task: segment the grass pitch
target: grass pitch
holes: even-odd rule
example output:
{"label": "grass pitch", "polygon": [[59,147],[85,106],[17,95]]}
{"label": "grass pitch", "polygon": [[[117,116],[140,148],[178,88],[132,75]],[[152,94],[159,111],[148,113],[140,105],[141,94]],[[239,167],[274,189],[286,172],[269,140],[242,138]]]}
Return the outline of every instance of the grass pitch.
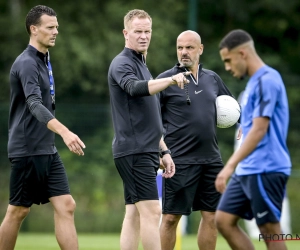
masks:
{"label": "grass pitch", "polygon": [[[25,233],[20,233],[17,242],[15,250],[59,250],[59,247],[56,241],[54,234]],[[119,234],[78,234],[79,242],[79,246],[80,250],[119,250]],[[177,246],[176,250],[193,250],[198,249],[196,241],[196,235],[187,235],[182,237],[182,242],[181,246]],[[217,250],[226,250],[230,249],[224,239],[220,235],[217,242]],[[300,250],[300,241],[287,241],[286,243],[289,250]],[[266,250],[265,243],[261,241],[257,241],[253,240],[254,245],[256,250]],[[140,244],[139,250],[143,249]]]}

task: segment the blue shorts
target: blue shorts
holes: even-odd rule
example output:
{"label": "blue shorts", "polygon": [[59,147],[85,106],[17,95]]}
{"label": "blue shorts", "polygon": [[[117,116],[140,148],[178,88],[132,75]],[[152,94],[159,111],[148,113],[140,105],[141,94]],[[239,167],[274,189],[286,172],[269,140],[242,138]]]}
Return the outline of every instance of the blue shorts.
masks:
{"label": "blue shorts", "polygon": [[241,176],[233,175],[224,193],[221,198],[217,209],[228,213],[237,215],[242,218],[251,220],[254,216],[255,217],[257,225],[261,225],[270,222],[275,223],[280,221],[282,207],[282,203],[284,198],[288,176],[282,173],[264,173],[260,174],[248,175]]}

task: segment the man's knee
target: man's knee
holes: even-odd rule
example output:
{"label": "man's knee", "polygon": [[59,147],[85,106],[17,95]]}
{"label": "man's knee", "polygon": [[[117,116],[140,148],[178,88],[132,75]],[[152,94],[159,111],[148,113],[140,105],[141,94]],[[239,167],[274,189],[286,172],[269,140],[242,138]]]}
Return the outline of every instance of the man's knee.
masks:
{"label": "man's knee", "polygon": [[140,215],[138,210],[134,204],[127,204],[125,207],[125,214],[124,218],[132,221],[139,221]]}
{"label": "man's knee", "polygon": [[6,216],[10,218],[11,219],[21,221],[27,216],[30,211],[30,208],[28,207],[19,206],[9,205]]}
{"label": "man's knee", "polygon": [[201,220],[199,228],[205,228],[206,231],[207,229],[217,231],[215,221],[215,212],[213,212],[201,211]]}
{"label": "man's knee", "polygon": [[141,218],[145,219],[154,218],[157,220],[159,220],[161,216],[161,207],[158,201],[159,200],[144,200],[146,201],[142,201],[135,203],[135,207],[136,206]]}
{"label": "man's knee", "polygon": [[281,230],[280,223],[278,222],[274,223],[266,223],[262,225],[260,225],[258,226],[261,233],[262,234],[280,234],[281,232]]}
{"label": "man's knee", "polygon": [[217,210],[215,216],[215,224],[218,230],[223,236],[226,235],[231,234],[238,226],[238,222],[240,218],[239,216],[232,214],[219,210]]}
{"label": "man's knee", "polygon": [[179,221],[181,217],[181,215],[167,214],[163,214],[163,218],[162,221],[165,226],[165,227],[170,228],[178,227],[177,226]]}
{"label": "man's knee", "polygon": [[229,221],[229,218],[227,218],[223,211],[217,211],[215,214],[214,222],[216,227],[221,234],[227,233],[225,232],[229,230],[230,225],[232,225],[232,222]]}
{"label": "man's knee", "polygon": [[202,210],[201,215],[203,222],[204,222],[211,225],[215,225],[215,212],[211,212],[203,211]]}
{"label": "man's knee", "polygon": [[74,214],[76,207],[76,203],[72,196],[70,195],[62,195],[64,196],[59,196],[50,198],[50,200],[52,203],[52,204],[54,207],[55,212],[59,214],[67,214],[65,213],[72,215]]}

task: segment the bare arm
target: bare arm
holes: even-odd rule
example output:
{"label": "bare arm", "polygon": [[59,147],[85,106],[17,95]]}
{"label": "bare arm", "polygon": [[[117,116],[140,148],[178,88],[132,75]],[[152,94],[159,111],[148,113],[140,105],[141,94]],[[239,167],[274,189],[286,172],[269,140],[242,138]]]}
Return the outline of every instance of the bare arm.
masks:
{"label": "bare arm", "polygon": [[48,129],[60,135],[63,139],[65,144],[67,145],[71,152],[75,153],[78,155],[84,155],[82,148],[86,148],[84,144],[77,135],[72,132],[66,127],[56,119],[55,118],[51,120],[47,123],[47,125]]}
{"label": "bare arm", "polygon": [[163,139],[163,137],[162,137],[159,143],[159,147],[161,151],[164,151],[168,149],[168,148]]}
{"label": "bare arm", "polygon": [[264,136],[268,130],[269,124],[269,118],[265,117],[259,117],[253,119],[253,124],[250,130],[240,148],[234,152],[232,156],[231,156],[222,170],[218,175],[215,184],[217,190],[222,193],[225,191],[227,181],[235,169],[238,163],[241,161],[253,151]]}

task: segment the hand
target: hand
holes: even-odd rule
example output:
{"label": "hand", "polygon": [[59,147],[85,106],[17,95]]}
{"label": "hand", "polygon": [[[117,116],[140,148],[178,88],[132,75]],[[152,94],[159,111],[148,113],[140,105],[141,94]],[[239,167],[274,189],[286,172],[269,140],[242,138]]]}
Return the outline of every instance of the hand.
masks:
{"label": "hand", "polygon": [[165,154],[161,159],[160,164],[160,168],[164,169],[164,173],[163,171],[162,177],[167,178],[172,178],[175,173],[175,165],[170,154]]}
{"label": "hand", "polygon": [[84,153],[82,149],[85,148],[85,145],[80,139],[77,135],[68,130],[62,135],[61,135],[65,143],[68,147],[70,151],[80,156],[81,154],[83,157]]}
{"label": "hand", "polygon": [[55,118],[52,118],[47,124],[47,128],[56,133],[60,135],[63,139],[65,144],[67,145],[71,152],[75,153],[78,155],[84,155],[84,153],[81,148],[85,148],[85,145],[84,144],[77,135],[73,133],[66,127]]}
{"label": "hand", "polygon": [[176,84],[182,89],[184,89],[184,84],[185,84],[189,83],[189,79],[188,81],[185,76],[189,75],[193,72],[188,71],[190,72],[179,73],[177,74],[172,76],[171,78],[173,82],[172,83],[173,85]]}
{"label": "hand", "polygon": [[224,167],[217,176],[216,180],[215,181],[215,185],[216,189],[218,192],[222,193],[224,192],[226,188],[226,184],[230,176],[232,175],[234,167],[233,169],[226,164]]}

